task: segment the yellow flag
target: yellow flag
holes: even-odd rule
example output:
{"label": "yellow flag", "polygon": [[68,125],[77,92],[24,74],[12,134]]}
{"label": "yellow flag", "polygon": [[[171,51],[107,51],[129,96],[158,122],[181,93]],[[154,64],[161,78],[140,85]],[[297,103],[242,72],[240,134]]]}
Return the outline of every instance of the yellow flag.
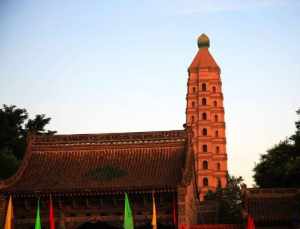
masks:
{"label": "yellow flag", "polygon": [[6,214],[4,229],[12,229],[13,227],[13,209],[12,200],[12,196],[10,196],[9,199],[9,201]]}
{"label": "yellow flag", "polygon": [[151,225],[152,223],[152,228],[155,229],[157,228],[157,217],[156,210],[155,199],[154,192],[152,196],[153,198],[153,212],[152,217],[152,221]]}

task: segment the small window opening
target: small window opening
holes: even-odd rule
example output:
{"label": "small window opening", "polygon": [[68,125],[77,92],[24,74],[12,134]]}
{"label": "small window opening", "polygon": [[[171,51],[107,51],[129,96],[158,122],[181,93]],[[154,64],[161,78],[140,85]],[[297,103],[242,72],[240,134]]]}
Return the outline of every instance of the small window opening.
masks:
{"label": "small window opening", "polygon": [[217,181],[218,184],[217,184],[219,188],[222,187],[221,180],[219,177]]}
{"label": "small window opening", "polygon": [[216,132],[215,130],[215,137],[218,137],[219,135],[218,129]]}
{"label": "small window opening", "polygon": [[203,161],[203,162],[202,166],[204,170],[207,170],[208,168],[208,162],[207,161]]}
{"label": "small window opening", "polygon": [[204,177],[206,178],[203,178],[203,186],[208,186],[208,178]]}
{"label": "small window opening", "polygon": [[215,122],[218,122],[218,115],[215,115],[214,118]]}

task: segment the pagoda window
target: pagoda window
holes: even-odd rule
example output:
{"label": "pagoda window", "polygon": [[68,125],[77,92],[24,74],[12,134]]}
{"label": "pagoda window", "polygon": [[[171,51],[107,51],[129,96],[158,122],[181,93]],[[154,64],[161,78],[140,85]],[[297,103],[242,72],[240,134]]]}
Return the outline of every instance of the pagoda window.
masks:
{"label": "pagoda window", "polygon": [[206,144],[202,146],[203,152],[207,152],[208,150],[208,146]]}
{"label": "pagoda window", "polygon": [[205,113],[202,114],[202,119],[205,120],[207,120],[207,114]]}
{"label": "pagoda window", "polygon": [[221,179],[219,178],[217,178],[217,186],[220,188],[222,186]]}
{"label": "pagoda window", "polygon": [[217,101],[214,101],[213,103],[214,107],[217,107]]}
{"label": "pagoda window", "polygon": [[208,169],[208,161],[203,161],[202,166],[203,169],[206,170]]}
{"label": "pagoda window", "polygon": [[204,178],[203,179],[203,186],[208,186],[208,178],[206,177]]}
{"label": "pagoda window", "polygon": [[193,123],[195,118],[193,117],[195,116],[191,116],[191,122]]}
{"label": "pagoda window", "polygon": [[202,101],[202,105],[207,105],[207,101],[206,98],[203,98]]}
{"label": "pagoda window", "polygon": [[203,136],[207,136],[208,131],[207,130],[206,128],[203,128],[202,133]]}
{"label": "pagoda window", "polygon": [[216,91],[216,88],[217,87],[213,86],[212,89],[212,90],[215,94]]}
{"label": "pagoda window", "polygon": [[215,115],[214,118],[215,122],[218,122],[218,115]]}
{"label": "pagoda window", "polygon": [[218,137],[219,135],[219,133],[217,129],[215,132],[215,137]]}
{"label": "pagoda window", "polygon": [[218,154],[220,151],[220,147],[218,145],[216,148],[216,153]]}
{"label": "pagoda window", "polygon": [[204,82],[202,85],[202,91],[206,91],[207,89],[206,84]]}
{"label": "pagoda window", "polygon": [[192,89],[193,94],[194,93],[196,92],[196,88],[194,86]]}
{"label": "pagoda window", "polygon": [[217,170],[220,171],[221,169],[221,165],[218,161],[217,166]]}
{"label": "pagoda window", "polygon": [[193,100],[192,104],[192,108],[196,107],[195,106],[195,102]]}

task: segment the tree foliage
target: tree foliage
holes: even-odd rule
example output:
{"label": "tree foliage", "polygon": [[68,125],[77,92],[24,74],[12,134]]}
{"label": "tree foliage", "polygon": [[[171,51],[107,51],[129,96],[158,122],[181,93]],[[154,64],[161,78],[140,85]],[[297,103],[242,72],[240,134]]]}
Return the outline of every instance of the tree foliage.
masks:
{"label": "tree foliage", "polygon": [[242,191],[241,191],[243,183],[243,178],[241,177],[236,177],[228,175],[227,178],[227,186],[224,188],[219,188],[214,192],[210,191],[206,194],[205,199],[206,200],[212,200],[217,201],[218,206],[219,208],[219,212],[218,216],[219,220],[219,223],[225,223],[223,224],[232,223],[241,223],[242,221]]}
{"label": "tree foliage", "polygon": [[[288,139],[279,143],[267,151],[267,153],[262,155],[261,156],[259,163],[255,165],[254,172],[254,179],[256,183],[259,187],[265,188],[278,187],[300,187],[300,120],[295,122],[296,128],[296,132]],[[298,115],[300,115],[300,108],[297,112]]]}
{"label": "tree foliage", "polygon": [[18,108],[13,105],[10,106],[4,105],[0,110],[0,179],[6,178],[12,175],[16,170],[18,166],[19,162],[23,157],[25,152],[26,146],[26,139],[29,132],[37,134],[54,134],[54,131],[45,130],[45,126],[49,123],[51,119],[46,117],[44,114],[38,114],[32,119],[29,118],[28,113],[26,109]]}

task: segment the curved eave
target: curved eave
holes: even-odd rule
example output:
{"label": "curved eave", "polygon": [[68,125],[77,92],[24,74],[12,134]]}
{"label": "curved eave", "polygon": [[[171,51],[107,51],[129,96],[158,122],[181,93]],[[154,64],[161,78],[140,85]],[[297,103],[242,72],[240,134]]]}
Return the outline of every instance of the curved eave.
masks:
{"label": "curved eave", "polygon": [[21,164],[16,173],[12,176],[4,180],[1,180],[0,183],[0,191],[1,193],[3,189],[4,190],[14,185],[20,178],[21,180],[22,175],[26,169],[29,163],[30,159],[32,155],[32,149],[31,151],[32,145],[32,137],[30,134],[27,139],[27,145],[24,157],[22,160]]}
{"label": "curved eave", "polygon": [[194,162],[195,164],[194,158],[194,154],[191,139],[192,139],[191,135],[192,135],[190,127],[189,126],[186,130],[188,133],[188,139],[186,143],[186,150],[184,166],[182,173],[181,182],[180,184],[183,185],[187,185],[191,183],[195,171]]}

